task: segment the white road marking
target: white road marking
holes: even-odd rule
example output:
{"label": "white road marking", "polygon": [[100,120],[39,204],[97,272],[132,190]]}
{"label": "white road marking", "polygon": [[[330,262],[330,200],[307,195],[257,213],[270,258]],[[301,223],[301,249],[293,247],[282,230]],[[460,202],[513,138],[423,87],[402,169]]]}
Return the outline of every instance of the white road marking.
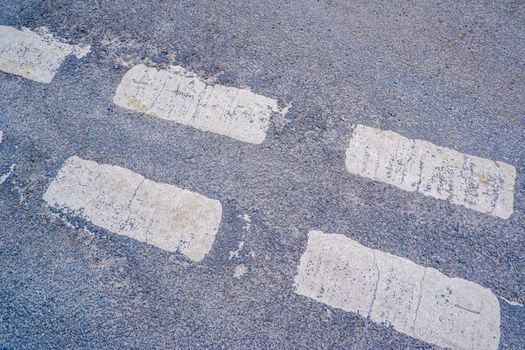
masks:
{"label": "white road marking", "polygon": [[255,144],[264,142],[272,114],[277,113],[285,113],[285,111],[279,111],[277,100],[256,94],[248,90],[220,85],[210,85],[195,75],[178,66],[172,67],[169,71],[159,70],[142,65],[137,65],[126,73],[115,94],[114,101],[117,105],[142,113],[173,121],[199,129],[227,136],[242,141]]}
{"label": "white road marking", "polygon": [[[16,164],[12,164],[9,168],[8,172],[7,173],[0,176],[0,185],[4,183],[12,174],[15,168],[16,168]],[[0,142],[1,144],[1,139]]]}
{"label": "white road marking", "polygon": [[[9,168],[8,172],[7,173],[0,176],[0,185],[4,183],[12,174],[16,166],[16,164],[12,164]],[[0,130],[0,144],[2,143],[3,139],[3,132],[4,131]]]}
{"label": "white road marking", "polygon": [[454,204],[461,205],[479,212],[490,214],[507,220],[513,212],[514,188],[516,173],[515,167],[506,163],[487,159],[465,154],[421,140],[412,140],[393,132],[358,125],[354,131],[350,144],[346,152],[346,169],[351,173],[395,186],[407,191],[417,191],[427,196],[449,201]]}
{"label": "white road marking", "polygon": [[8,26],[0,26],[0,70],[29,79],[44,83],[50,83],[58,70],[63,60],[70,54],[75,54],[77,58],[81,58],[89,52],[90,46],[81,46],[71,45],[55,38],[48,32],[46,28],[39,28],[36,32],[26,28],[21,30]]}
{"label": "white road marking", "polygon": [[235,267],[233,277],[238,279],[242,277],[248,270],[248,269],[244,264],[240,264]]}
{"label": "white road marking", "polygon": [[222,213],[222,207],[220,202],[196,193],[167,184],[150,181],[139,174],[121,167],[96,163],[73,156],[67,159],[56,178],[50,185],[43,197],[50,206],[77,215],[94,224],[117,234],[121,234],[147,243],[171,252],[178,251],[194,261],[200,261],[210,251],[220,224]]}
{"label": "white road marking", "polygon": [[490,290],[471,282],[457,278],[450,278],[435,269],[421,266],[403,258],[365,247],[353,240],[338,234],[325,234],[319,231],[310,231],[308,237],[307,249],[301,257],[295,281],[295,292],[299,294],[340,309],[367,317],[375,322],[391,324],[396,330],[429,343],[454,349],[498,349],[500,335],[500,311],[498,299]]}

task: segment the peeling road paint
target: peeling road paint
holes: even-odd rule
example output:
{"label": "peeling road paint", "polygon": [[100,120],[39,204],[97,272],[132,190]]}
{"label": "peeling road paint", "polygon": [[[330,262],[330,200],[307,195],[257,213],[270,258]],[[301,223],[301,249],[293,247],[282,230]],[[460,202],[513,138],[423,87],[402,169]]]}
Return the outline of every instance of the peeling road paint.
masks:
{"label": "peeling road paint", "polygon": [[7,26],[0,26],[0,70],[9,73],[21,76],[25,78],[44,83],[50,83],[55,75],[61,64],[66,57],[71,54],[75,54],[79,59],[86,55],[90,49],[89,45],[84,47],[67,44],[55,38],[48,32],[46,28],[39,28],[38,32],[25,28],[21,30]]}
{"label": "peeling road paint", "polygon": [[8,172],[0,176],[0,185],[4,183],[12,174],[16,166],[16,164],[12,164],[9,168]]}
{"label": "peeling road paint", "polygon": [[255,144],[259,144],[263,142],[270,124],[271,115],[280,111],[276,100],[254,93],[248,90],[220,85],[211,85],[181,67],[174,67],[169,71],[159,70],[141,65],[137,65],[127,72],[117,89],[114,101],[117,105],[142,113],[173,121],[199,129],[227,136],[242,141]]}
{"label": "peeling road paint", "polygon": [[367,317],[375,322],[391,324],[395,329],[408,335],[436,345],[456,349],[498,349],[500,335],[500,312],[499,303],[495,295],[488,289],[463,279],[448,277],[435,269],[421,266],[403,258],[365,247],[353,240],[338,234],[325,234],[319,231],[310,231],[306,251],[302,255],[295,280],[296,293],[340,309]]}
{"label": "peeling road paint", "polygon": [[222,207],[219,201],[208,198],[199,194],[170,185],[151,181],[136,173],[121,167],[96,163],[73,156],[66,161],[55,179],[44,194],[43,199],[52,207],[80,216],[96,225],[115,233],[127,236],[171,252],[179,251],[193,261],[200,261],[211,248],[221,220]]}
{"label": "peeling road paint", "polygon": [[513,212],[514,192],[514,186],[516,175],[516,169],[511,165],[504,163],[461,153],[454,150],[438,146],[426,141],[408,139],[394,132],[358,125],[355,129],[349,146],[346,152],[346,169],[351,173],[393,185],[407,191],[417,191],[427,196],[449,201],[454,204],[461,205],[479,212],[494,215],[507,220]]}
{"label": "peeling road paint", "polygon": [[[227,0],[169,1],[3,0],[0,6],[0,23],[22,38],[32,32],[38,41],[52,38],[41,26],[53,32],[52,41],[67,45],[92,44],[91,53],[78,61],[72,53],[60,62],[50,85],[0,71],[0,126],[5,140],[0,144],[0,178],[16,163],[16,168],[0,187],[0,349],[151,349],[176,347],[182,349],[447,349],[421,340],[438,338],[447,323],[446,311],[475,321],[464,342],[497,316],[492,294],[478,304],[479,285],[491,290],[499,303],[500,350],[522,349],[525,342],[525,248],[525,120],[523,110],[523,72],[525,16],[517,1],[406,1],[393,3],[384,1],[231,1]],[[351,260],[346,248],[326,249],[323,261],[338,259],[322,276],[341,289],[311,292],[316,299],[295,294],[293,283],[312,228],[346,235],[360,244]],[[22,60],[42,60],[55,51],[9,40],[9,56]],[[438,286],[451,285],[452,294],[434,292],[428,282],[433,275],[428,268],[436,269]],[[175,197],[183,188],[212,199],[182,201]],[[352,140],[356,158],[350,174],[344,156]],[[365,138],[357,139],[358,125],[380,128]],[[344,277],[363,265],[370,279]],[[454,276],[468,281],[469,298],[459,294],[463,288]],[[420,149],[427,155],[420,168],[412,166]],[[492,329],[482,336],[492,345],[498,332]],[[479,321],[491,303],[494,313]],[[427,309],[429,294],[439,305]],[[457,341],[456,327],[445,340]],[[234,91],[251,99],[231,99]],[[72,154],[85,159],[66,161]],[[193,230],[194,222],[208,226]],[[188,201],[203,211],[190,210]],[[397,260],[384,252],[413,261]]]}

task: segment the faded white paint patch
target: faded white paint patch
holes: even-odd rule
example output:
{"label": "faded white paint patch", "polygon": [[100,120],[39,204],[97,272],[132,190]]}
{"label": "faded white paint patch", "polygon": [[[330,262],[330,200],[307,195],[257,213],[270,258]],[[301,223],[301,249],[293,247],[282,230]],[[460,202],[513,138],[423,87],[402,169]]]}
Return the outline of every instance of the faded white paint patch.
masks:
{"label": "faded white paint patch", "polygon": [[513,212],[514,190],[516,171],[514,166],[501,162],[465,154],[421,140],[412,140],[393,132],[358,125],[354,131],[350,144],[346,152],[346,169],[351,173],[393,185],[407,191],[417,191],[427,196],[449,201],[454,204],[461,205],[476,211],[497,216],[507,220]]}
{"label": "faded white paint patch", "polygon": [[246,213],[241,216],[239,214],[239,216],[245,223],[244,227],[242,227],[246,230],[249,230],[251,227],[251,220],[250,216]]}
{"label": "faded white paint patch", "polygon": [[[78,230],[83,232],[87,234],[88,236],[93,237],[95,236],[95,233],[92,232],[88,229],[84,227],[80,228],[69,222],[65,220],[61,220],[62,223],[67,227],[73,230]],[[58,219],[62,219],[59,217],[61,216],[56,213],[51,212],[50,214],[52,218],[53,222],[54,221]]]}
{"label": "faded white paint patch", "polygon": [[397,330],[408,335],[439,346],[455,349],[498,349],[500,334],[500,311],[498,299],[490,290],[471,282],[457,278],[449,278],[435,269],[421,266],[410,261],[381,251],[368,248],[342,235],[311,231],[308,236],[307,248],[301,258],[295,281],[295,289],[296,293],[340,309],[367,317],[375,322],[390,324]]}
{"label": "faded white paint patch", "polygon": [[234,251],[230,251],[229,254],[229,260],[230,260],[235,257],[235,258],[239,258],[239,254],[241,250],[242,250],[244,245],[244,241],[240,241],[238,245],[238,249]]}
{"label": "faded white paint patch", "polygon": [[67,211],[114,233],[121,234],[142,241],[171,252],[179,251],[193,261],[200,261],[210,251],[220,224],[222,213],[222,207],[219,201],[208,198],[202,195],[167,184],[150,181],[142,176],[122,167],[100,164],[73,156],[67,159],[56,178],[50,185],[43,197],[51,207]]}
{"label": "faded white paint patch", "polygon": [[241,278],[248,270],[248,269],[244,264],[240,264],[235,267],[233,277],[236,278]]}
{"label": "faded white paint patch", "polygon": [[70,54],[74,54],[80,59],[90,51],[90,46],[79,46],[71,45],[53,37],[46,28],[40,28],[34,31],[26,28],[19,30],[13,27],[7,26],[0,26],[0,70],[26,78],[44,83],[50,83],[58,70],[63,60]]}
{"label": "faded white paint patch", "polygon": [[252,92],[248,90],[220,85],[210,85],[195,75],[178,66],[172,67],[170,71],[160,70],[142,65],[137,65],[127,72],[117,89],[114,101],[117,105],[142,113],[173,121],[199,129],[231,137],[238,140],[255,144],[259,144],[263,142],[270,124],[271,114],[280,112],[276,100]]}
{"label": "faded white paint patch", "polygon": [[[16,164],[12,164],[9,168],[8,172],[7,173],[0,176],[0,185],[4,183],[12,174],[16,166]],[[0,142],[1,144],[1,139]]]}

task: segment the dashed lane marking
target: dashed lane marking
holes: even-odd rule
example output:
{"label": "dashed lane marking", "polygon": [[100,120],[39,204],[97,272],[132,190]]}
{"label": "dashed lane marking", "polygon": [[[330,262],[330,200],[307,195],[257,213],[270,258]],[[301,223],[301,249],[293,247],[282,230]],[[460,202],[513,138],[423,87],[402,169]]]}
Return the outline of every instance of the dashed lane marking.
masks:
{"label": "dashed lane marking", "polygon": [[500,337],[500,311],[498,299],[490,290],[464,279],[450,278],[435,269],[418,265],[409,260],[377,250],[365,247],[353,240],[338,234],[325,234],[319,231],[310,231],[308,237],[306,251],[302,255],[295,280],[295,292],[331,306],[369,318],[374,322],[391,324],[396,330],[429,343],[454,349],[497,349]]}
{"label": "dashed lane marking", "polygon": [[256,94],[246,89],[242,89],[220,85],[212,85],[208,84],[193,73],[187,71],[181,67],[175,66],[168,70],[159,70],[142,65],[137,65],[126,73],[117,89],[114,100],[117,105],[142,113],[173,121],[199,129],[227,136],[242,141],[254,144],[261,144],[265,139],[272,115],[276,113],[285,114],[285,110],[281,111],[275,99]]}
{"label": "dashed lane marking", "polygon": [[426,141],[409,139],[394,132],[358,125],[355,129],[349,146],[346,152],[346,168],[350,173],[365,177],[392,185],[407,191],[417,191],[427,196],[449,201],[454,204],[463,206],[479,212],[493,215],[505,219],[510,217],[513,211],[514,189],[516,170],[514,166],[501,162],[461,153],[454,150],[438,146]]}
{"label": "dashed lane marking", "polygon": [[178,251],[194,261],[200,261],[210,251],[220,224],[222,213],[221,203],[197,193],[182,189],[172,185],[151,181],[132,171],[121,167],[97,163],[73,156],[67,159],[57,175],[48,188],[43,197],[50,207],[78,216],[114,233],[128,236],[171,252]]}
{"label": "dashed lane marking", "polygon": [[89,52],[90,46],[84,46],[71,45],[53,37],[44,27],[34,31],[26,28],[19,30],[13,27],[7,26],[0,26],[0,70],[9,73],[21,76],[25,78],[44,83],[50,83],[58,70],[63,60],[70,54],[75,54],[77,58],[81,58]]}

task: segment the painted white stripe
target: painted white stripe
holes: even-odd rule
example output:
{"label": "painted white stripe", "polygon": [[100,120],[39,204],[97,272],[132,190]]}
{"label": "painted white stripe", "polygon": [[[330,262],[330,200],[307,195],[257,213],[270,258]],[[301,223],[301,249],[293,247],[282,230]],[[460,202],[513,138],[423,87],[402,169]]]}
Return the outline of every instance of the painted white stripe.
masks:
{"label": "painted white stripe", "polygon": [[400,188],[407,191],[417,191],[427,196],[449,201],[454,204],[461,205],[479,212],[490,214],[505,219],[509,218],[513,211],[514,189],[516,170],[512,165],[475,156],[465,154],[421,140],[412,140],[393,132],[358,125],[355,129],[349,146],[346,152],[346,167],[350,173],[380,181]]}
{"label": "painted white stripe", "polygon": [[202,195],[167,184],[151,181],[136,173],[121,167],[96,163],[73,156],[67,159],[56,178],[50,185],[42,198],[52,207],[63,210],[93,223],[114,233],[128,236],[171,252],[178,251],[194,261],[200,261],[210,251],[220,224],[222,213],[222,207],[219,201],[208,198]]}
{"label": "painted white stripe", "polygon": [[454,349],[497,349],[500,336],[500,315],[498,299],[490,290],[471,282],[457,278],[450,278],[434,269],[418,265],[406,259],[366,247],[342,235],[310,231],[306,251],[302,255],[295,280],[295,292],[299,294],[340,309],[367,317],[375,322],[391,324],[396,330],[429,343]]}
{"label": "painted white stripe", "polygon": [[75,54],[77,58],[81,58],[89,52],[90,46],[83,47],[68,44],[54,38],[45,28],[39,28],[38,32],[25,28],[21,30],[8,26],[0,26],[0,70],[29,79],[44,83],[50,83],[64,59],[71,54]]}
{"label": "painted white stripe", "polygon": [[227,136],[242,141],[255,144],[259,144],[263,142],[270,124],[270,119],[273,113],[285,113],[285,111],[279,111],[277,100],[256,94],[248,90],[220,85],[209,85],[194,74],[189,72],[178,66],[173,67],[168,71],[137,65],[126,73],[115,94],[114,101],[117,105],[142,113],[173,121],[199,129]]}
{"label": "painted white stripe", "polygon": [[9,168],[7,173],[4,174],[0,176],[0,185],[1,185],[13,174],[15,167],[16,169],[16,164],[12,164]]}

